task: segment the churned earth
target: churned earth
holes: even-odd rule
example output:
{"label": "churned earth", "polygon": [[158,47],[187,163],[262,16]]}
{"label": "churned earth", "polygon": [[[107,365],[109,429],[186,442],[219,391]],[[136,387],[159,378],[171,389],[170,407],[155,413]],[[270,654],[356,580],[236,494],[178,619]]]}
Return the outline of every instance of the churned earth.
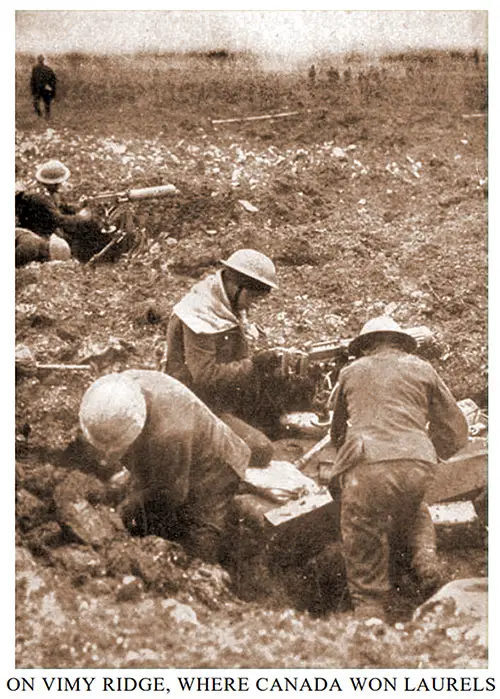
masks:
{"label": "churned earth", "polygon": [[[102,373],[129,368],[160,368],[164,352],[166,324],[171,308],[197,279],[217,268],[218,261],[240,247],[257,248],[274,258],[281,288],[267,298],[252,316],[268,334],[263,344],[302,347],[309,341],[352,338],[368,318],[386,311],[405,327],[427,325],[437,337],[442,352],[431,360],[459,400],[468,397],[487,409],[487,195],[485,118],[465,118],[461,111],[408,111],[381,115],[368,109],[354,118],[340,118],[332,112],[248,124],[170,128],[149,139],[131,134],[124,123],[121,133],[81,132],[62,123],[36,124],[16,130],[16,176],[29,181],[40,162],[57,157],[72,169],[70,199],[103,191],[174,183],[180,192],[171,198],[130,204],[135,226],[145,231],[148,246],[138,256],[109,265],[83,266],[74,261],[31,265],[15,271],[16,342],[28,345],[39,363],[89,364],[90,370],[40,370],[16,379],[16,665],[21,668],[302,667],[331,668],[486,668],[486,644],[470,633],[471,619],[442,608],[418,621],[371,625],[356,621],[347,613],[316,616],[294,604],[276,588],[258,600],[244,601],[236,597],[234,582],[224,569],[191,560],[177,544],[154,538],[134,539],[124,532],[114,510],[117,498],[104,484],[61,461],[60,453],[76,433],[79,400],[87,386]],[[487,576],[484,540],[441,552],[448,579]]]}

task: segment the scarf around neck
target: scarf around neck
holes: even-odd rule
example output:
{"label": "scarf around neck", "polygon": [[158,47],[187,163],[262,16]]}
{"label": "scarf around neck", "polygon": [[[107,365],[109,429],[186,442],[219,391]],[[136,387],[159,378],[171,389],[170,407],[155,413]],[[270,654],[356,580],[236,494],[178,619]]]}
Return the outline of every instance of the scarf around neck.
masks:
{"label": "scarf around neck", "polygon": [[195,285],[173,309],[173,313],[195,333],[212,334],[226,331],[238,326],[242,327],[242,319],[233,312],[222,281],[220,270]]}

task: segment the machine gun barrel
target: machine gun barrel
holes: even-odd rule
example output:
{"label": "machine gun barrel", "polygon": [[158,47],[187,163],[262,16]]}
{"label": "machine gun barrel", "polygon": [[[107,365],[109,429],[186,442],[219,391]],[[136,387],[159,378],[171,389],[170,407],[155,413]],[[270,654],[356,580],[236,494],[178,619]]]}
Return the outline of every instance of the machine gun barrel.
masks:
{"label": "machine gun barrel", "polygon": [[97,202],[117,202],[122,203],[143,200],[161,198],[174,195],[179,192],[173,184],[166,184],[157,186],[142,188],[133,188],[126,190],[115,192],[104,192],[92,196],[88,198],[88,203]]}
{"label": "machine gun barrel", "polygon": [[144,188],[130,189],[127,192],[127,196],[130,201],[155,198],[161,198],[174,195],[179,192],[173,184],[168,184],[166,185],[162,185]]}

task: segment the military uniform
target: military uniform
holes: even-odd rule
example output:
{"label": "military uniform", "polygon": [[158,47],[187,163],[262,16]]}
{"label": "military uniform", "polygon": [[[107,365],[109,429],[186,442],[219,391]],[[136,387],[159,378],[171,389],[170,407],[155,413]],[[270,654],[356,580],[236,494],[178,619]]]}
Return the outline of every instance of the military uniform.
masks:
{"label": "military uniform", "polygon": [[270,440],[254,426],[265,411],[262,407],[262,381],[249,355],[249,341],[245,324],[232,310],[219,272],[198,283],[174,308],[167,334],[168,349],[166,371],[187,385],[218,415],[250,445],[257,462],[265,463],[271,459],[273,451]]}
{"label": "military uniform", "polygon": [[[468,438],[467,423],[452,394],[429,363],[396,347],[382,345],[341,370],[333,412],[331,438],[338,450],[337,469],[341,476],[341,528],[350,595],[356,610],[382,615],[390,588],[389,563],[391,539],[406,539],[415,556],[414,566],[425,565],[425,542],[419,534],[418,519],[427,516],[423,503],[426,490],[432,479],[438,457],[447,459],[465,445]],[[429,555],[433,554],[433,526],[427,528]]]}
{"label": "military uniform", "polygon": [[[24,191],[17,194],[15,198],[15,213],[18,226],[32,231],[43,238],[49,238],[55,231],[68,242],[73,257],[83,263],[87,262],[110,242],[112,238],[111,234],[102,232],[100,224],[95,220],[85,220],[78,215],[76,207],[63,202],[56,202],[53,197],[37,192],[28,192]],[[122,251],[113,251],[114,255],[118,256]]]}
{"label": "military uniform", "polygon": [[146,400],[147,418],[141,433],[124,455],[121,462],[131,472],[133,481],[132,496],[124,510],[125,518],[142,520],[143,533],[155,533],[179,539],[191,553],[215,562],[222,554],[226,521],[236,492],[250,462],[250,448],[224,422],[219,419],[184,385],[164,373],[144,370],[130,370],[123,373],[139,386]]}
{"label": "military uniform", "polygon": [[38,62],[32,70],[30,83],[34,109],[38,116],[42,116],[40,105],[41,100],[44,105],[46,118],[50,118],[51,106],[51,102],[55,99],[56,95],[57,80],[55,72],[48,66],[44,64],[43,57],[39,57]]}

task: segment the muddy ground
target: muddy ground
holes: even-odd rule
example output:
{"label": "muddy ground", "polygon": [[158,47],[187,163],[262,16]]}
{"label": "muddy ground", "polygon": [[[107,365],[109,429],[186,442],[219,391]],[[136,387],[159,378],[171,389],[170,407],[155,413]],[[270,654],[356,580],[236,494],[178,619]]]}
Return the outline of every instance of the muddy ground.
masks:
{"label": "muddy ground", "polygon": [[[39,363],[90,363],[90,371],[40,371],[16,380],[16,536],[17,554],[16,663],[19,668],[260,667],[394,667],[423,668],[486,667],[486,647],[467,635],[467,621],[457,616],[373,627],[354,621],[349,613],[313,615],[290,600],[287,590],[272,589],[259,600],[241,601],[226,570],[189,559],[178,545],[159,539],[134,539],[124,532],[114,512],[117,496],[76,468],[60,463],[60,452],[76,433],[78,404],[86,387],[102,373],[129,368],[159,368],[164,353],[166,323],[172,306],[197,279],[217,268],[218,261],[240,247],[258,248],[275,259],[281,287],[260,305],[253,318],[268,332],[264,344],[303,347],[306,342],[353,337],[367,319],[388,309],[402,326],[428,325],[440,343],[441,354],[431,360],[459,399],[471,398],[487,409],[487,198],[485,117],[464,118],[463,109],[402,109],[383,112],[373,108],[346,115],[336,108],[268,121],[213,126],[203,118],[198,125],[171,123],[154,136],[133,128],[125,105],[121,132],[99,124],[85,129],[65,121],[63,108],[48,125],[20,110],[16,133],[16,176],[30,181],[38,164],[56,156],[72,169],[70,199],[106,190],[173,182],[180,192],[172,198],[130,205],[136,227],[145,230],[147,248],[134,258],[92,268],[75,262],[35,264],[15,271],[16,342],[29,345]],[[447,579],[486,575],[486,542],[475,540],[442,553]],[[78,502],[87,515],[82,526]]]}

